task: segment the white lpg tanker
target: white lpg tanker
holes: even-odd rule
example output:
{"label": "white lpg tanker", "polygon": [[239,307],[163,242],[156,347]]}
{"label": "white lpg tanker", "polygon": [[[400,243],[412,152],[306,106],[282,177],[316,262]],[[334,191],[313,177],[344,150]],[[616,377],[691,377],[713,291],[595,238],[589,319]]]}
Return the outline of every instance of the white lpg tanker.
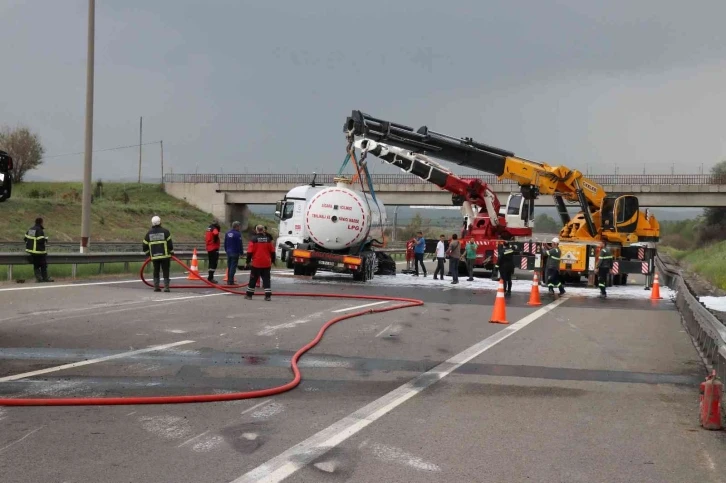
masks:
{"label": "white lpg tanker", "polygon": [[353,189],[348,178],[336,177],[336,186],[323,186],[316,184],[314,178],[310,185],[296,187],[289,191],[283,199],[277,202],[275,214],[280,220],[277,253],[280,260],[286,262],[288,268],[293,268],[295,275],[313,276],[318,271],[327,271],[339,273],[351,273],[356,281],[368,281],[375,275],[394,275],[396,270],[395,263],[388,254],[374,249],[382,245],[386,218],[385,205],[379,200],[375,200],[369,194]]}

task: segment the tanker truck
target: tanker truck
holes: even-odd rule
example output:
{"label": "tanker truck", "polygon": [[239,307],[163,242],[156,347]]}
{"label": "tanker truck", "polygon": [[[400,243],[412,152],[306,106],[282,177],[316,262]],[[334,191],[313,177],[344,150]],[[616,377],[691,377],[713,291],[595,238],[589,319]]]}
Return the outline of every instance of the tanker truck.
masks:
{"label": "tanker truck", "polygon": [[294,275],[313,276],[319,271],[352,274],[355,281],[369,281],[376,275],[395,275],[396,264],[387,253],[375,250],[376,246],[381,246],[386,222],[386,213],[384,204],[366,193],[353,189],[348,178],[335,177],[335,186],[323,186],[315,183],[315,178],[310,184],[293,188],[276,205],[275,216],[280,220],[277,252],[278,258],[294,271]]}

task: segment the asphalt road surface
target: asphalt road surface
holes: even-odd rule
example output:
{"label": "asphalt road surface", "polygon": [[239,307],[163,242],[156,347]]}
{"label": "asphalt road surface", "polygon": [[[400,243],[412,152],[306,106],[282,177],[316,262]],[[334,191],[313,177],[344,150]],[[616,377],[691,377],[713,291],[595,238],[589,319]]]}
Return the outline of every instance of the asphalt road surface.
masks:
{"label": "asphalt road surface", "polygon": [[376,301],[277,296],[280,291],[398,296],[425,300],[422,306],[347,320],[331,327],[320,344],[300,360],[304,381],[291,392],[266,398],[206,404],[55,407],[0,407],[0,482],[345,482],[721,482],[726,458],[723,433],[702,430],[697,422],[698,385],[706,372],[670,300],[647,301],[640,286],[616,299],[599,300],[591,290],[554,298],[542,293],[542,307],[527,306],[528,292],[515,292],[507,302],[508,325],[488,323],[496,293],[489,288],[435,284],[431,278],[409,287],[401,274],[396,285],[379,280],[360,285],[343,278],[317,282],[278,273],[273,279],[273,301],[249,300],[203,288],[156,294],[138,282],[0,286],[0,397],[88,397],[217,394],[265,388],[290,381],[289,360],[294,352],[313,338],[324,321],[371,303],[370,308],[387,306]]}

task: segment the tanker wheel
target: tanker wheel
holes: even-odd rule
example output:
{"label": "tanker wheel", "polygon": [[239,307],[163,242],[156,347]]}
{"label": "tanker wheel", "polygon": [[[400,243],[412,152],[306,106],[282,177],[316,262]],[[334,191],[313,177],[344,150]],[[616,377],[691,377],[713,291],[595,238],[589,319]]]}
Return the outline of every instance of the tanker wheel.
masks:
{"label": "tanker wheel", "polygon": [[306,271],[304,266],[297,264],[293,267],[295,277],[296,276],[301,276],[305,275],[305,271]]}

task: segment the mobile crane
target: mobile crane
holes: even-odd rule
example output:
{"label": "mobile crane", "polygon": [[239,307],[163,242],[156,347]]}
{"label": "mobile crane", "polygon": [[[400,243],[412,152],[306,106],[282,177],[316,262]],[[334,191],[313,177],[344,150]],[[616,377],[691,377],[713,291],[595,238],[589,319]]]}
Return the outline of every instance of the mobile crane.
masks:
{"label": "mobile crane", "polygon": [[[510,194],[505,208],[501,205],[497,196],[487,184],[476,178],[468,179],[459,177],[427,156],[371,140],[364,137],[354,142],[353,146],[361,151],[361,162],[365,163],[366,154],[371,154],[384,161],[452,193],[452,205],[461,207],[464,228],[461,241],[465,245],[471,238],[477,245],[477,256],[475,267],[490,270],[496,276],[497,249],[503,240],[513,240],[532,237],[534,201],[526,199],[519,193]],[[522,256],[531,258],[530,264],[534,261],[534,254],[517,253],[517,262],[520,267]],[[516,247],[520,244],[512,244]]]}
{"label": "mobile crane", "polygon": [[[512,152],[477,142],[470,138],[457,138],[433,131],[424,126],[415,131],[411,127],[375,118],[355,110],[346,120],[344,130],[349,141],[355,136],[389,144],[416,153],[422,153],[466,167],[496,175],[501,180],[506,179],[518,182],[523,199],[533,200],[542,195],[552,195],[563,225],[559,235],[562,258],[559,268],[566,281],[579,281],[581,276],[590,276],[590,282],[594,283],[595,262],[601,248],[606,245],[616,259],[612,272],[612,283],[616,285],[627,283],[627,273],[641,273],[646,275],[646,289],[649,285],[654,271],[655,245],[660,236],[659,223],[648,210],[640,211],[638,197],[628,194],[609,194],[597,183],[587,178],[579,171],[563,166],[553,166],[515,156]],[[578,204],[581,211],[573,217],[569,215],[565,202]]]}

